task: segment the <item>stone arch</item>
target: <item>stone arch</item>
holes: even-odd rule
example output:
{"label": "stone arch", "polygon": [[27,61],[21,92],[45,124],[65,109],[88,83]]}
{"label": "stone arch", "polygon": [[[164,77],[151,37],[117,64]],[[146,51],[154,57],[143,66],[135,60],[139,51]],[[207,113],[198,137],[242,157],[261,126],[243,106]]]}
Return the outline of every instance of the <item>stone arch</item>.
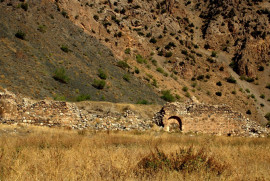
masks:
{"label": "stone arch", "polygon": [[180,117],[176,116],[170,116],[164,123],[164,127],[166,131],[175,130],[182,131],[182,121]]}

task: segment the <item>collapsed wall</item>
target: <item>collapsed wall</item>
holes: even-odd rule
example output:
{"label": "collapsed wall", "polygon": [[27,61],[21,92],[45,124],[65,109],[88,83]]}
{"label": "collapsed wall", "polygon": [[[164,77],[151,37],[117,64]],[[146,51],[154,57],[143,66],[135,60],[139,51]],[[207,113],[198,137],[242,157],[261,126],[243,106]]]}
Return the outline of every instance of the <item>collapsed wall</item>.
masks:
{"label": "collapsed wall", "polygon": [[154,115],[153,121],[158,125],[164,127],[164,129],[168,131],[175,130],[181,130],[182,132],[186,132],[207,133],[219,135],[250,136],[258,136],[268,134],[269,130],[260,126],[255,122],[248,119],[244,117],[241,113],[233,111],[230,106],[224,105],[212,105],[200,103],[195,99],[195,100],[189,102],[183,103],[176,102],[172,103],[167,103],[159,112]]}
{"label": "collapsed wall", "polygon": [[66,127],[76,129],[84,129],[88,128],[96,130],[146,130],[151,128],[153,124],[151,120],[146,120],[142,117],[127,109],[120,112],[105,112],[102,110],[85,110],[81,109],[74,103],[57,101],[47,100],[37,101],[26,98],[22,98],[18,95],[6,91],[4,92],[0,92],[0,123],[5,124],[30,124],[39,126],[60,127]]}
{"label": "collapsed wall", "polygon": [[193,99],[192,101],[184,103],[175,102],[173,103],[167,103],[159,112],[154,115],[153,119],[143,117],[139,114],[127,109],[120,111],[107,111],[98,109],[96,110],[79,107],[75,103],[47,100],[37,101],[21,97],[7,91],[5,92],[0,92],[0,123],[5,124],[29,124],[41,126],[58,127],[66,127],[76,129],[113,130],[122,130],[126,131],[133,130],[150,130],[155,123],[167,131],[175,130],[184,132],[205,133],[220,135],[249,136],[263,136],[269,133],[268,128],[263,128],[247,118],[246,118],[240,113],[233,111],[229,106],[223,105],[215,105],[203,104]]}

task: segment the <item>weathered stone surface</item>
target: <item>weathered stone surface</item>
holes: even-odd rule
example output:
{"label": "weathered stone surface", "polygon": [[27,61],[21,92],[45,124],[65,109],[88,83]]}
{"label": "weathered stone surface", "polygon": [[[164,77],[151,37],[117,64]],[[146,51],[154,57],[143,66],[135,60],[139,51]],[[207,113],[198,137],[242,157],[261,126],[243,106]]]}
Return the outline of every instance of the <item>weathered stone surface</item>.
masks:
{"label": "weathered stone surface", "polygon": [[225,105],[212,105],[200,103],[196,100],[185,103],[173,102],[175,103],[168,103],[153,117],[153,121],[159,126],[163,126],[166,131],[170,131],[171,128],[175,129],[176,124],[178,129],[184,132],[209,133],[207,134],[242,136],[263,136],[269,134],[269,129],[261,127],[255,122],[248,119],[244,117],[241,113],[233,111],[229,106]]}
{"label": "weathered stone surface", "polygon": [[5,124],[29,124],[41,126],[58,127],[68,127],[74,129],[80,129],[109,130],[123,130],[121,131],[138,130],[143,131],[151,129],[156,124],[163,127],[166,131],[175,130],[180,130],[184,132],[207,133],[219,135],[253,136],[262,136],[269,133],[269,129],[260,127],[254,122],[244,117],[241,113],[235,112],[229,107],[225,105],[211,105],[199,103],[194,96],[189,102],[183,103],[176,102],[174,103],[167,103],[153,118],[153,120],[145,118],[126,108],[123,112],[116,112],[102,110],[98,108],[96,110],[84,109],[79,109],[77,105],[73,103],[46,100],[40,101],[36,101],[24,98],[6,91],[7,92],[0,92],[0,123]]}

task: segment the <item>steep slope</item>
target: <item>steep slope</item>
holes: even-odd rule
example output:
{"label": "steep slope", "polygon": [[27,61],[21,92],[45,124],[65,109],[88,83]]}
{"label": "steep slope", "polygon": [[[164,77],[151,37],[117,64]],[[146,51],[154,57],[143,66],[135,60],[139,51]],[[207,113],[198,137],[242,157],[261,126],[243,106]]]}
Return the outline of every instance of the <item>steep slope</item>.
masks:
{"label": "steep slope", "polygon": [[[114,57],[110,49],[101,44],[93,37],[85,33],[66,18],[64,13],[59,13],[55,4],[49,2],[29,1],[26,11],[22,8],[24,3],[16,1],[5,1],[0,4],[0,62],[1,86],[16,93],[18,92],[39,99],[46,97],[53,97],[57,99],[78,100],[91,98],[91,100],[103,100],[115,102],[131,102],[135,103],[141,100],[146,100],[153,103],[161,103],[163,102],[151,87],[144,84],[130,73],[126,71],[125,64],[119,64],[119,60]],[[106,84],[103,89],[103,80]],[[126,76],[126,81],[122,78]]]}
{"label": "steep slope", "polygon": [[[46,53],[40,54],[37,59],[49,59],[53,64],[46,63],[46,67],[50,70],[46,77],[50,80],[46,96],[62,94],[73,98],[81,94],[91,94],[94,100],[101,100],[118,101],[136,102],[144,99],[150,102],[161,103],[159,96],[169,91],[180,102],[194,95],[202,102],[217,104],[227,104],[251,118],[263,124],[266,120],[262,117],[269,111],[270,103],[270,88],[269,73],[270,47],[269,24],[269,12],[270,2],[266,0],[247,0],[243,1],[233,0],[218,1],[206,0],[146,0],[125,0],[121,1],[111,0],[75,0],[37,1],[26,1],[29,6],[27,12],[18,6],[21,2],[5,0],[1,4],[3,11],[10,16],[0,18],[5,20],[2,27],[7,27],[5,32],[10,28],[9,21],[14,23],[13,32],[9,32],[9,37],[3,40],[2,47],[10,47],[9,52],[15,46],[3,41],[20,41],[21,47],[30,42],[36,48],[41,48],[36,52],[44,52],[43,46],[47,49]],[[15,17],[21,21],[21,26],[26,28],[22,21],[27,17],[26,21],[32,20],[32,33],[27,33],[31,41],[21,41],[14,37],[18,22],[12,21]],[[61,84],[53,79],[53,71],[65,64],[67,72],[73,79],[67,84]],[[107,71],[110,78],[106,81],[108,86],[103,90],[97,90],[91,85],[94,79],[98,79],[98,69]],[[12,86],[27,85],[17,80]],[[71,49],[68,53],[61,51],[60,47]],[[14,91],[23,92],[19,87],[14,87]],[[7,82],[13,79],[9,76],[5,76]],[[132,77],[129,83],[123,79],[124,74],[124,79],[129,80],[128,75]],[[25,87],[24,92],[29,94],[29,89]],[[24,57],[25,52],[16,56]],[[10,86],[11,82],[0,85]],[[116,66],[119,59],[121,64],[117,64],[123,69]],[[30,81],[32,76],[23,80]],[[174,99],[167,94],[167,98]],[[46,29],[44,34],[42,26]],[[6,6],[11,2],[12,6]],[[11,16],[11,12],[16,14]]]}
{"label": "steep slope", "polygon": [[[227,104],[244,113],[252,113],[246,115],[261,122],[265,122],[263,115],[269,111],[270,90],[265,87],[269,84],[269,45],[269,1],[213,1],[209,0],[201,1],[168,0],[142,1],[138,0],[128,1],[102,0],[86,1],[88,0],[74,1],[59,0],[55,2],[60,10],[68,13],[72,21],[86,32],[96,37],[113,51],[114,55],[120,59],[124,59],[133,69],[137,68],[141,71],[136,76],[148,83],[156,86],[158,91],[169,90],[175,95],[182,100],[194,95],[201,101],[212,103]],[[239,81],[234,84],[227,79],[231,76]],[[264,71],[257,71],[263,67]]]}

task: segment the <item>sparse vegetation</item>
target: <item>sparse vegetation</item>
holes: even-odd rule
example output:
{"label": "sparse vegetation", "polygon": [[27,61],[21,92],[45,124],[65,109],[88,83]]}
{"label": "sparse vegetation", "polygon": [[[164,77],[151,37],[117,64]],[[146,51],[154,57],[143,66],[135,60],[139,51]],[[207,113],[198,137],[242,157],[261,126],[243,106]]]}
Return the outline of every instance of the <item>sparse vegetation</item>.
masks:
{"label": "sparse vegetation", "polygon": [[230,83],[236,83],[236,80],[231,76],[227,78],[226,77],[226,81]]}
{"label": "sparse vegetation", "polygon": [[24,11],[27,11],[28,9],[28,4],[26,3],[21,3],[20,6]]}
{"label": "sparse vegetation", "polygon": [[66,53],[68,53],[70,51],[68,47],[66,45],[62,45],[61,48],[62,51]]}
{"label": "sparse vegetation", "polygon": [[55,72],[54,73],[53,78],[58,81],[62,83],[68,84],[67,83],[69,82],[69,78],[66,74],[65,70],[62,66],[62,68],[57,68]]}
{"label": "sparse vegetation", "polygon": [[104,88],[106,84],[105,80],[96,80],[96,78],[92,84],[92,86],[96,88],[97,89],[104,89]]}
{"label": "sparse vegetation", "polygon": [[15,38],[16,37],[22,40],[26,40],[25,39],[26,34],[22,31],[21,30],[17,31],[17,33],[15,34]]}
{"label": "sparse vegetation", "polygon": [[81,102],[79,101],[84,101],[92,99],[91,98],[91,96],[90,95],[82,94],[76,97],[76,101]]}
{"label": "sparse vegetation", "polygon": [[98,75],[100,79],[106,80],[107,78],[107,74],[101,69],[98,70]]}
{"label": "sparse vegetation", "polygon": [[128,74],[124,74],[123,77],[124,80],[128,82],[130,82],[130,75]]}
{"label": "sparse vegetation", "polygon": [[144,63],[146,64],[147,63],[146,59],[145,59],[139,54],[137,55],[136,56],[136,61],[141,64]]}
{"label": "sparse vegetation", "polygon": [[222,86],[222,85],[221,81],[219,81],[215,84],[218,86]]}
{"label": "sparse vegetation", "polygon": [[117,66],[123,69],[126,69],[131,67],[126,63],[128,62],[122,61],[118,61],[117,64]]}
{"label": "sparse vegetation", "polygon": [[139,100],[137,103],[137,104],[141,104],[146,105],[150,104],[148,101],[143,99],[144,100]]}
{"label": "sparse vegetation", "polygon": [[182,89],[182,91],[187,92],[188,91],[188,87],[184,86]]}
{"label": "sparse vegetation", "polygon": [[213,51],[212,52],[211,56],[213,57],[217,57],[217,52]]}
{"label": "sparse vegetation", "polygon": [[130,54],[130,50],[131,52],[130,48],[126,48],[125,50],[125,54]]}
{"label": "sparse vegetation", "polygon": [[175,97],[171,94],[170,90],[165,90],[161,92],[162,94],[161,98],[166,101],[168,102],[172,102],[175,101]]}

